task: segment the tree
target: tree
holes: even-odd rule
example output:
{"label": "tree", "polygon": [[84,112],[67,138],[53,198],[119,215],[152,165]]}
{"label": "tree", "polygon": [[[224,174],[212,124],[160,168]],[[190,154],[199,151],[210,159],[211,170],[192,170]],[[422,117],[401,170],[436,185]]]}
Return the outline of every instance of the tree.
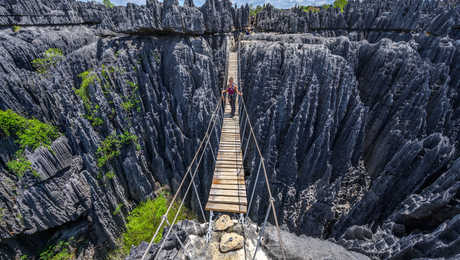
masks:
{"label": "tree", "polygon": [[333,4],[334,8],[340,8],[341,10],[341,12],[343,12],[345,7],[348,3],[348,1],[346,0],[335,0]]}
{"label": "tree", "polygon": [[108,8],[113,8],[114,6],[114,4],[109,0],[103,0],[103,4]]}

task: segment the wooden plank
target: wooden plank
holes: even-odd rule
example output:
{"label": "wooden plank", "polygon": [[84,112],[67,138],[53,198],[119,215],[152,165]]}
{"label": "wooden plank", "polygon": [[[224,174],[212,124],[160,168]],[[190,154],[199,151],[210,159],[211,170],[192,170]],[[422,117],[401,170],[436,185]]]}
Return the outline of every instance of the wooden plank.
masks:
{"label": "wooden plank", "polygon": [[218,150],[221,150],[217,153],[220,154],[228,154],[232,155],[242,153],[242,150],[238,147],[234,146],[236,147],[234,148],[233,149],[228,147],[220,149]]}
{"label": "wooden plank", "polygon": [[220,170],[215,170],[214,173],[215,175],[226,176],[245,176],[243,169],[241,169],[241,171],[236,170],[230,171],[226,171],[226,169],[222,169]]}
{"label": "wooden plank", "polygon": [[237,180],[245,182],[243,181],[245,181],[244,176],[240,175],[242,176],[235,175],[231,176],[233,175],[222,175],[216,174],[212,177],[214,177],[214,179],[227,180]]}
{"label": "wooden plank", "polygon": [[235,197],[221,196],[217,196],[211,195],[213,196],[209,196],[208,202],[215,203],[236,204],[234,205],[247,205],[247,198],[245,197]]}
{"label": "wooden plank", "polygon": [[234,158],[228,157],[218,157],[217,160],[217,162],[235,163],[242,163],[243,161],[241,157],[232,157]]}
{"label": "wooden plank", "polygon": [[215,172],[214,176],[215,175],[217,177],[224,177],[233,178],[237,178],[241,176],[242,177],[245,175],[243,174],[238,175],[237,173],[231,173],[219,172]]}
{"label": "wooden plank", "polygon": [[217,158],[218,160],[220,159],[227,160],[225,159],[236,160],[242,160],[242,154],[240,153],[224,153],[222,154],[218,154]]}
{"label": "wooden plank", "polygon": [[[220,179],[222,178],[231,179],[235,180],[234,179],[244,180],[243,177],[244,179],[244,175],[239,176],[235,174],[232,175],[228,174],[216,174],[218,173],[215,174],[213,179]],[[242,176],[243,178],[241,178]]]}
{"label": "wooden plank", "polygon": [[221,212],[240,213],[245,213],[247,212],[247,208],[246,206],[230,204],[224,204],[208,202],[206,205],[206,210],[208,211],[212,210],[216,212]]}
{"label": "wooden plank", "polygon": [[222,179],[214,178],[212,183],[215,184],[235,185],[245,185],[245,184],[244,180],[232,179]]}
{"label": "wooden plank", "polygon": [[212,184],[211,187],[211,189],[231,190],[245,190],[245,185],[241,185],[223,184]]}
{"label": "wooden plank", "polygon": [[[233,168],[217,167],[216,169],[215,167],[215,172],[222,173],[232,173],[237,174],[240,170],[240,169]],[[243,170],[241,167],[241,172]]]}
{"label": "wooden plank", "polygon": [[[241,168],[243,168],[243,166],[242,164],[238,165],[233,164],[231,165],[227,165],[222,163],[220,164],[216,164],[215,169],[216,170],[230,172],[238,171]],[[232,167],[227,167],[229,166],[234,166]]]}
{"label": "wooden plank", "polygon": [[236,165],[240,167],[243,165],[243,161],[241,160],[236,160],[232,159],[230,160],[219,160],[215,163],[218,164],[223,164]]}
{"label": "wooden plank", "polygon": [[233,150],[237,152],[222,152],[217,154],[220,155],[224,157],[229,157],[231,158],[238,157],[242,158],[242,151],[239,149],[237,149]]}
{"label": "wooden plank", "polygon": [[221,196],[234,196],[238,197],[239,196],[246,196],[246,191],[244,190],[227,190],[215,189],[211,189],[210,191],[210,195]]}
{"label": "wooden plank", "polygon": [[219,169],[231,169],[238,170],[239,168],[243,168],[243,165],[230,165],[220,164],[215,167],[219,167]]}
{"label": "wooden plank", "polygon": [[[239,170],[240,171],[239,169],[231,168],[218,168],[217,170],[216,168],[214,172],[217,173],[228,174],[226,175],[231,174],[238,174]],[[241,172],[243,172],[243,170],[241,167]]]}
{"label": "wooden plank", "polygon": [[238,168],[239,166],[240,168],[243,164],[243,161],[237,160],[232,160],[230,161],[226,160],[228,161],[220,160],[222,161],[218,161],[217,160],[216,165],[232,165]]}

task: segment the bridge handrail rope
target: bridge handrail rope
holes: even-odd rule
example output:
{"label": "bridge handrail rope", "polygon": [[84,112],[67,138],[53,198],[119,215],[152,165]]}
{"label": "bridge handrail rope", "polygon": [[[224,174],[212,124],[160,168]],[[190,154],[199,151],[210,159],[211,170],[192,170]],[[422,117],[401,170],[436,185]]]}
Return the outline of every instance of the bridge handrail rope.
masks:
{"label": "bridge handrail rope", "polygon": [[[206,147],[203,147],[203,144],[208,142],[210,138],[210,133],[211,125],[215,125],[217,112],[221,106],[222,102],[221,102],[220,97],[217,102],[216,107],[213,112],[210,120],[205,134],[203,138],[200,143],[199,147],[196,152],[177,190],[170,203],[166,212],[163,216],[161,221],[149,243],[141,259],[144,260],[153,244],[155,238],[167,220],[167,217],[184,184],[186,179],[190,173],[191,169],[198,157],[198,156],[202,150],[202,154],[200,158],[200,163],[202,158],[205,151]],[[174,224],[177,217],[177,213],[179,213],[183,206],[183,202],[188,194],[189,188],[194,182],[194,178],[197,171],[200,165],[198,164],[192,177],[190,183],[183,200],[176,214],[175,220],[173,222]],[[162,239],[166,240],[169,234],[168,231],[168,235]],[[199,207],[202,207],[201,203]]]}
{"label": "bridge handrail rope", "polygon": [[[186,179],[191,171],[191,169],[199,155],[200,151],[202,152],[199,162],[192,177],[189,185],[179,208],[176,213],[173,223],[177,220],[177,217],[181,210],[185,199],[187,197],[190,186],[193,184],[195,192],[197,196],[199,203],[200,209],[202,213],[204,220],[205,218],[204,213],[196,186],[194,182],[194,178],[196,174],[198,169],[205,150],[208,147],[212,150],[213,159],[215,164],[217,158],[215,157],[214,152],[211,146],[207,146],[209,145],[210,136],[213,134],[209,132],[211,128],[216,134],[215,127],[215,123],[217,119],[216,115],[220,108],[219,114],[223,120],[224,113],[223,109],[220,109],[222,105],[222,95],[220,95],[217,101],[217,105],[213,112],[210,120],[205,134],[203,138],[200,143],[200,145],[195,154],[173,198],[170,203],[166,212],[163,216],[159,226],[158,226],[141,259],[144,260],[153,244],[155,238],[158,234],[162,226],[167,222],[171,225],[167,219],[167,217],[174,203],[184,184]],[[167,231],[167,235],[163,238],[163,242],[156,254],[157,255],[159,254],[164,244],[169,235],[171,228]],[[224,72],[223,89],[225,89],[226,84],[226,80],[228,73],[228,67],[227,64]],[[228,60],[228,51],[225,58]],[[202,145],[206,142],[205,148]]]}
{"label": "bridge handrail rope", "polygon": [[[198,172],[199,167],[201,162],[204,155],[204,149],[199,159],[198,164],[192,176],[192,180],[189,184],[187,188],[186,192],[183,198],[179,207],[179,209],[176,213],[174,219],[172,223],[176,222],[179,215],[180,211],[182,208],[191,186],[195,177]],[[158,255],[161,251],[172,229],[172,227],[171,226],[168,230],[166,235],[161,244],[159,249],[156,254]],[[207,135],[205,148],[206,147],[208,147],[208,144],[210,140],[211,135]],[[213,123],[213,128],[215,127],[217,119],[217,117],[215,117]],[[162,217],[165,218],[166,215]],[[201,208],[201,203],[200,206]]]}
{"label": "bridge handrail rope", "polygon": [[[215,130],[217,119],[221,117],[222,121],[224,117],[224,112],[221,108],[224,103],[219,99],[213,112],[204,136],[191,162],[188,167],[186,172],[170,203],[166,212],[162,217],[161,221],[149,243],[141,259],[144,260],[151,248],[155,238],[165,223],[170,226],[160,246],[159,250],[155,253],[155,257],[159,255],[164,245],[172,230],[172,226],[177,220],[192,185],[197,196],[203,219],[205,219],[204,213],[196,186],[194,180],[197,173],[206,150],[209,146],[211,150],[214,162],[215,163],[217,159],[209,142],[213,133],[218,134]],[[270,211],[273,211],[273,216],[277,230],[280,246],[284,259],[286,259],[284,247],[281,238],[281,234],[274,202],[275,200],[272,194],[269,180],[263,156],[256,137],[246,106],[245,101],[243,97],[239,97],[240,107],[239,112],[243,108],[245,119],[244,129],[242,135],[242,142],[244,139],[246,129],[249,129],[247,142],[244,151],[243,161],[246,157],[246,152],[252,137],[258,154],[260,158],[260,161],[249,205],[248,205],[246,218],[248,218],[261,167],[263,171],[269,196],[269,206],[265,215],[264,223],[259,233],[257,244],[253,257],[254,260],[262,238]],[[184,185],[186,179],[190,174],[191,180],[187,188],[177,211],[171,224],[167,217]],[[240,42],[238,39],[238,68],[240,67]],[[186,248],[176,234],[176,238],[182,247],[186,252]],[[241,71],[238,69],[238,81],[240,87],[240,75]],[[198,158],[197,164],[192,174],[192,168]],[[227,81],[224,81],[224,87]]]}
{"label": "bridge handrail rope", "polygon": [[[267,221],[268,212],[272,209],[273,215],[274,220],[278,235],[279,242],[280,246],[284,259],[286,258],[284,247],[282,242],[281,233],[277,216],[276,209],[274,203],[275,200],[272,193],[268,176],[265,164],[263,155],[259,146],[256,136],[254,132],[253,126],[249,117],[249,114],[247,110],[245,101],[243,96],[240,96],[240,105],[243,109],[245,118],[249,126],[249,130],[247,144],[248,145],[251,140],[251,136],[253,137],[254,143],[258,154],[260,158],[260,164],[264,173],[265,181],[269,196],[269,202],[270,204],[268,208],[263,227],[264,227]],[[238,71],[239,75],[238,80],[240,84],[241,75],[240,62],[240,50],[241,44],[238,40]],[[251,209],[251,205],[254,194],[253,190],[250,200],[250,204],[247,210],[247,217]],[[260,243],[261,235],[263,235],[264,228],[259,232],[258,245]],[[255,259],[258,247],[257,246],[254,254],[253,259]],[[254,184],[254,190],[257,183],[256,181]],[[258,178],[260,166],[256,178]],[[243,137],[245,136],[245,132],[243,132]],[[243,156],[246,157],[246,154]],[[241,85],[238,86],[241,87]],[[246,152],[246,147],[245,152]]]}

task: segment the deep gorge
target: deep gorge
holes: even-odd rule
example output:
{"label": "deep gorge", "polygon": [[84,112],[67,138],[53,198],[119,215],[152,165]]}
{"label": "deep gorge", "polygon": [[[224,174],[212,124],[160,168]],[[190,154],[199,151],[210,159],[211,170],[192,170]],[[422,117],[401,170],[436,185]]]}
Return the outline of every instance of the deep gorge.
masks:
{"label": "deep gorge", "polygon": [[[257,33],[243,37],[240,50],[241,88],[265,158],[275,194],[277,210],[283,229],[292,233],[328,240],[375,259],[445,258],[454,259],[460,255],[459,224],[460,152],[460,7],[443,1],[350,1],[343,12],[335,8],[322,9],[317,13],[295,9],[280,10],[268,5],[255,18],[254,28]],[[188,0],[181,7],[176,0],[148,0],[145,6],[131,4],[109,8],[101,4],[64,0],[43,1],[7,0],[0,5],[0,111],[10,110],[27,119],[35,118],[56,128],[60,135],[49,147],[26,149],[23,154],[32,166],[22,177],[14,173],[6,165],[17,158],[18,137],[0,131],[0,259],[19,259],[22,255],[37,256],[50,245],[74,238],[77,259],[104,259],[118,244],[129,212],[141,202],[154,197],[165,187],[176,190],[204,134],[214,107],[220,99],[220,88],[225,84],[226,36],[249,25],[249,5],[235,9],[228,0],[208,0],[200,8]],[[196,184],[204,202],[212,179],[213,159],[209,151],[204,157]],[[259,188],[250,219],[261,223],[268,203],[263,181]],[[254,184],[254,173],[259,163],[252,143],[245,164],[249,190]],[[44,57],[49,49],[60,49],[52,64],[39,74],[33,61]],[[186,205],[194,211],[200,211],[195,196],[190,196]]]}

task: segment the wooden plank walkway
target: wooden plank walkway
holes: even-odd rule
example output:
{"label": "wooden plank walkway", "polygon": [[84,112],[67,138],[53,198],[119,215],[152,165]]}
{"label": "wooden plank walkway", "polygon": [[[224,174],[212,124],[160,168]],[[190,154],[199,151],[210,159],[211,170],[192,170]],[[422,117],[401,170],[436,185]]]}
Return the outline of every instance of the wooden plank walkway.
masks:
{"label": "wooden plank walkway", "polygon": [[[225,108],[225,112],[216,165],[214,172],[213,180],[210,191],[208,201],[206,205],[206,210],[209,211],[233,213],[246,213],[247,209],[247,204],[246,189],[244,177],[240,136],[238,102],[236,102],[236,115],[235,119],[231,119],[231,107],[227,102]],[[229,66],[228,78],[233,77],[235,82],[237,82],[237,52],[229,52]]]}

